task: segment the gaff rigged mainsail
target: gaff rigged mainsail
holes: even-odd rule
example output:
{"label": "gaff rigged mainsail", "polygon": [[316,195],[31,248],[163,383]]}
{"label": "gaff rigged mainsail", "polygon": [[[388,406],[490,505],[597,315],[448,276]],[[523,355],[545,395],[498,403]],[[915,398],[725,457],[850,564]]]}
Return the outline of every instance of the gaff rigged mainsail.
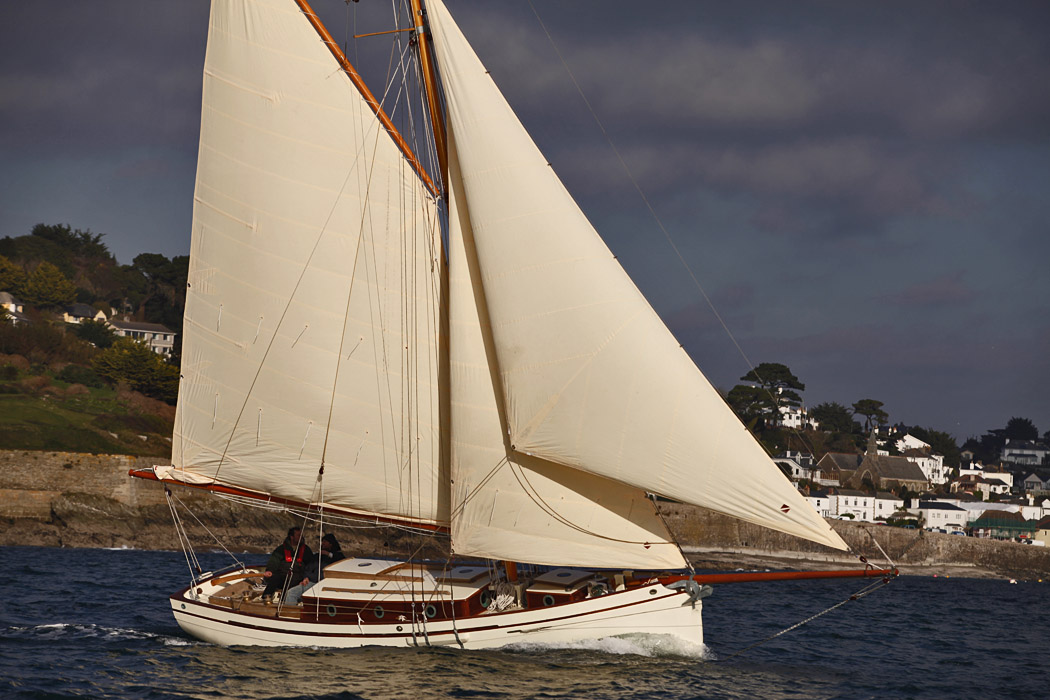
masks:
{"label": "gaff rigged mainsail", "polygon": [[289,0],[219,0],[213,2],[206,60],[183,350],[183,370],[173,444],[174,479],[224,484],[298,503],[317,503],[419,523],[448,524],[447,474],[441,475],[438,390],[441,245],[436,205],[417,175],[297,5]]}

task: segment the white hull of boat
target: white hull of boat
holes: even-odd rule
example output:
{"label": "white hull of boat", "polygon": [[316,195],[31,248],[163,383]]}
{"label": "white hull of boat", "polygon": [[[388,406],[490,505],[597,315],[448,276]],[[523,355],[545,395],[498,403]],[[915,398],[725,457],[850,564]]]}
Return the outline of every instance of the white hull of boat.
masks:
{"label": "white hull of boat", "polygon": [[183,630],[201,640],[222,645],[294,646],[349,648],[367,646],[444,646],[468,649],[492,648],[521,642],[559,644],[606,637],[639,634],[669,635],[696,645],[702,644],[701,601],[692,602],[685,592],[654,584],[579,601],[541,609],[523,609],[480,615],[456,621],[392,621],[388,623],[324,624],[248,614],[193,599],[186,591],[171,597],[175,619]]}

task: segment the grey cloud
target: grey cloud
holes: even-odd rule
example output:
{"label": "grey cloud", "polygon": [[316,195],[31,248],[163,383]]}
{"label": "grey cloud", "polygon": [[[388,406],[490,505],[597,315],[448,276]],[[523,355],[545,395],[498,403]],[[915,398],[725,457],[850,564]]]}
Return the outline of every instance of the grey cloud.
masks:
{"label": "grey cloud", "polygon": [[925,307],[951,305],[965,305],[975,298],[976,294],[964,280],[960,272],[948,275],[943,275],[931,280],[917,283],[910,286],[896,294],[889,296],[888,300],[897,305]]}

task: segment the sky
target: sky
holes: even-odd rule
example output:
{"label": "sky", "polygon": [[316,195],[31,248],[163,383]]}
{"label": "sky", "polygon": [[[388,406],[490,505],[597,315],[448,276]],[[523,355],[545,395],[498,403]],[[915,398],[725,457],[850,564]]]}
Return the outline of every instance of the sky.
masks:
{"label": "sky", "polygon": [[[450,9],[525,125],[625,268],[715,386],[728,391],[753,363],[783,362],[805,383],[804,402],[881,400],[892,420],[946,431],[961,441],[1025,416],[1042,432],[1050,430],[1050,8],[1046,2],[815,2],[670,0],[656,4],[610,0],[447,0]],[[63,223],[100,234],[121,263],[141,253],[188,254],[208,4],[205,0],[38,0],[0,4],[0,236],[23,236],[37,223]],[[313,5],[377,92],[385,77],[388,38],[351,39],[353,34],[393,29],[389,0],[314,0]]]}

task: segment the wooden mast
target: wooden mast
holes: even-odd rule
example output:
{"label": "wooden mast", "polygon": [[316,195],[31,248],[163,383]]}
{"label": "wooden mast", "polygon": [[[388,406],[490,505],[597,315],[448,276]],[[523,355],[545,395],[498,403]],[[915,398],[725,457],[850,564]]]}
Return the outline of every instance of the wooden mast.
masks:
{"label": "wooden mast", "polygon": [[[364,98],[379,120],[431,193],[440,197],[441,193],[412,150],[354,67],[346,57],[324,25],[306,0],[294,0],[341,67]],[[444,135],[442,131],[442,145]]]}
{"label": "wooden mast", "polygon": [[411,0],[411,4],[419,59],[433,130],[439,165],[439,185],[444,196],[447,196],[448,163],[447,142],[443,113],[440,102],[433,57],[431,51],[431,43],[425,20],[425,11],[422,5],[422,0]]}

